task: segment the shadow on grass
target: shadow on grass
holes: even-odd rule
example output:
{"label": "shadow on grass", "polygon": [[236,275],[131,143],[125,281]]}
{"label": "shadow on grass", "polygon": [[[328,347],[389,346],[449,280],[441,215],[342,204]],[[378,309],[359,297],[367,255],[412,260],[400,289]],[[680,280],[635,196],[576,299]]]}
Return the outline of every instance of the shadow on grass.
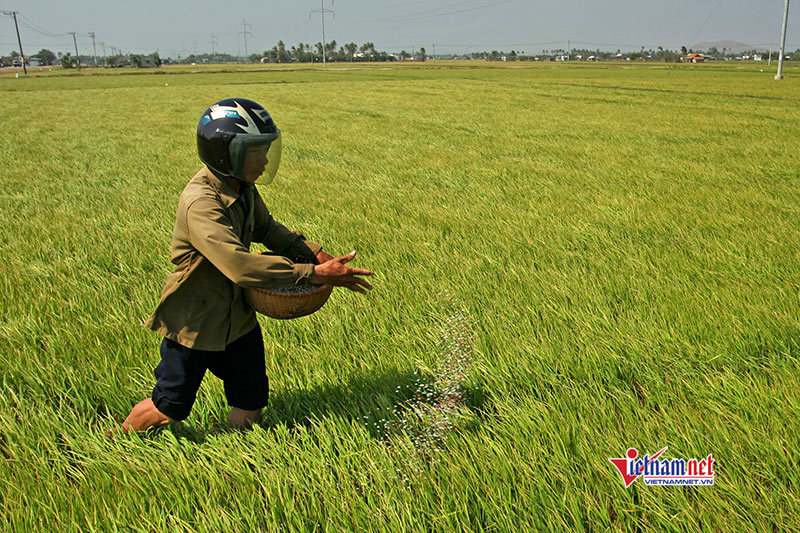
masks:
{"label": "shadow on grass", "polygon": [[[269,404],[264,410],[258,425],[268,431],[279,426],[285,426],[291,430],[299,426],[308,426],[323,418],[342,418],[346,420],[357,420],[365,426],[374,438],[382,438],[379,421],[392,419],[394,409],[412,400],[420,385],[432,381],[432,376],[425,376],[413,371],[390,370],[381,374],[353,375],[347,383],[318,385],[307,389],[285,390],[270,393]],[[239,431],[228,428],[221,422],[211,427],[199,428],[192,424],[180,423],[169,428],[175,436],[197,443],[202,443],[210,435]],[[481,387],[474,387],[465,389],[465,406],[481,418],[486,409],[487,396]]]}

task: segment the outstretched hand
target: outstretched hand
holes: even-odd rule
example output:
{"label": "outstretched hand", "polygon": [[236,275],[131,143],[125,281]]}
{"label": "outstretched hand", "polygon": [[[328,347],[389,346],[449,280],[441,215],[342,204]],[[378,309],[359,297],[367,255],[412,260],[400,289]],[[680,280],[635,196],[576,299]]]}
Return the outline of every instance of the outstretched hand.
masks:
{"label": "outstretched hand", "polygon": [[355,250],[345,256],[333,258],[315,266],[310,282],[317,284],[325,284],[345,287],[355,292],[365,294],[367,290],[372,290],[372,285],[358,276],[370,276],[374,274],[372,271],[356,268],[352,268],[345,265],[355,257],[356,253]]}
{"label": "outstretched hand", "polygon": [[335,258],[323,250],[321,250],[316,254],[316,258],[317,264],[321,264],[333,259]]}

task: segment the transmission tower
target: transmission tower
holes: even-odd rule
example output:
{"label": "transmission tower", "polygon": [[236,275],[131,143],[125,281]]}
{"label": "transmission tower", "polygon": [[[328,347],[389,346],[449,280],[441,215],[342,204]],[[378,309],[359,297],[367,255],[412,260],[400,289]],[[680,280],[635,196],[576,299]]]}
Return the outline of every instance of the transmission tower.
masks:
{"label": "transmission tower", "polygon": [[215,47],[216,49],[217,39],[216,37],[213,33],[209,44],[211,44],[212,50],[212,58],[216,57]]}
{"label": "transmission tower", "polygon": [[[326,50],[325,29],[324,20],[327,13],[332,13],[335,19],[335,12],[331,10],[325,9],[323,4],[324,0],[320,0],[321,8],[318,10],[314,10],[309,12],[309,18],[311,18],[314,13],[320,13],[321,17],[322,25],[322,42],[323,64],[325,67],[326,63]],[[332,6],[333,4],[333,0],[331,0]]]}
{"label": "transmission tower", "polygon": [[252,25],[247,24],[243,17],[243,32],[239,32],[239,36],[244,36],[244,42],[245,58],[249,57],[248,56],[247,45],[247,38],[248,36],[252,37],[252,33],[247,30],[249,26],[252,30]]}

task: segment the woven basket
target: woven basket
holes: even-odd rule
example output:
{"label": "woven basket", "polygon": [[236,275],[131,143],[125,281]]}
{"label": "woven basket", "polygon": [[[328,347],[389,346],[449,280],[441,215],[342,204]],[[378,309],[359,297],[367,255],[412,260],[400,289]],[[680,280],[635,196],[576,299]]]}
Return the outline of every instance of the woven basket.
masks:
{"label": "woven basket", "polygon": [[281,319],[292,319],[302,317],[313,313],[322,307],[328,299],[333,289],[332,285],[317,285],[312,289],[304,292],[288,293],[258,288],[245,288],[245,296],[248,302],[256,311],[272,318]]}

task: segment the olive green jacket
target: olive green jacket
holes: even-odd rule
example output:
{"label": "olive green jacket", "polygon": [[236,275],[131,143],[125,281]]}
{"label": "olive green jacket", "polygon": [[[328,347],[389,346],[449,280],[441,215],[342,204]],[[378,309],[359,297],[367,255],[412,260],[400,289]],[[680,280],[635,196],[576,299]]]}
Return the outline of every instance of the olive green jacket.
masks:
{"label": "olive green jacket", "polygon": [[[158,306],[144,324],[169,339],[194,349],[219,351],[254,328],[257,323],[254,310],[246,301],[242,289],[247,287],[284,288],[299,283],[307,283],[313,273],[316,255],[322,246],[306,240],[300,233],[291,231],[273,219],[255,187],[243,188],[240,196],[227,181],[221,180],[205,167],[188,182],[180,197],[172,241],[171,260],[176,269],[168,275]],[[251,242],[260,242],[278,255],[263,255],[250,253]],[[283,256],[306,258],[308,262],[298,264]]]}

